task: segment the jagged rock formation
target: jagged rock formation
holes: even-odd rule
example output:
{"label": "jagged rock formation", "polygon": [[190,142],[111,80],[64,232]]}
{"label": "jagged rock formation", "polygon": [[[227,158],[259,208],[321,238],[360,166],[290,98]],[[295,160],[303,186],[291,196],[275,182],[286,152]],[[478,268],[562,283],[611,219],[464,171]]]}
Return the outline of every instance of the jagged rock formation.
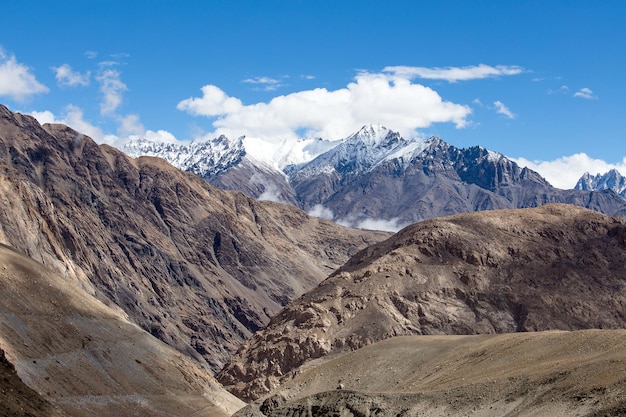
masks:
{"label": "jagged rock formation", "polygon": [[[22,380],[31,388],[61,411],[63,415],[75,417],[89,416],[112,417],[136,415],[171,416],[208,415],[226,417],[243,406],[242,402],[224,390],[212,376],[208,369],[164,344],[126,319],[125,315],[106,306],[53,271],[5,246],[0,246],[0,347],[11,360]],[[38,404],[32,393],[32,405]],[[58,415],[50,408],[50,416]]]}
{"label": "jagged rock formation", "polygon": [[294,207],[268,202],[258,202],[239,193],[220,190],[194,175],[179,171],[161,159],[144,157],[133,160],[118,150],[105,145],[99,146],[89,138],[63,125],[40,125],[34,118],[10,112],[6,107],[0,106],[0,240],[64,275],[100,299],[125,311],[133,322],[176,349],[201,361],[206,360],[213,369],[218,369],[245,338],[260,328],[291,299],[312,288],[359,249],[382,239],[386,234],[353,230],[311,217]]}
{"label": "jagged rock formation", "polygon": [[467,334],[498,333],[559,329],[568,330],[592,328],[623,328],[626,315],[626,219],[606,216],[592,211],[567,205],[547,205],[536,209],[489,211],[429,220],[409,226],[387,240],[364,249],[317,287],[292,303],[272,319],[268,327],[254,335],[220,373],[217,378],[232,392],[244,399],[258,398],[291,377],[311,360],[354,349],[397,335]]}
{"label": "jagged rock formation", "polygon": [[[610,191],[596,192],[605,188],[579,188],[575,190],[562,190],[554,188],[536,172],[519,166],[503,155],[478,146],[464,149],[457,148],[436,137],[426,140],[408,139],[380,125],[368,125],[341,141],[308,140],[280,152],[272,153],[272,144],[254,146],[241,140],[237,142],[238,159],[223,151],[231,141],[223,137],[203,144],[193,144],[183,148],[186,156],[182,158],[166,144],[160,145],[144,141],[134,142],[122,148],[135,155],[145,154],[162,156],[181,168],[195,172],[219,187],[239,190],[249,195],[293,204],[312,213],[323,212],[324,216],[340,223],[360,227],[369,227],[377,221],[393,229],[429,218],[466,212],[494,209],[536,207],[548,203],[566,203],[588,208],[610,215],[626,215],[626,202]],[[185,161],[200,159],[203,154],[208,161],[222,161],[213,171]]]}
{"label": "jagged rock formation", "polygon": [[612,190],[623,198],[626,198],[626,177],[622,176],[616,169],[612,169],[604,174],[591,175],[587,172],[581,177],[573,189],[586,191],[591,190],[603,191],[604,190]]}
{"label": "jagged rock formation", "polygon": [[468,336],[406,336],[385,340],[311,367],[283,385],[272,395],[251,404],[236,413],[235,417],[305,417],[341,416],[416,417],[472,416],[490,417],[511,416],[621,416],[626,410],[624,370],[626,366],[626,330],[585,330],[569,332],[541,332]]}

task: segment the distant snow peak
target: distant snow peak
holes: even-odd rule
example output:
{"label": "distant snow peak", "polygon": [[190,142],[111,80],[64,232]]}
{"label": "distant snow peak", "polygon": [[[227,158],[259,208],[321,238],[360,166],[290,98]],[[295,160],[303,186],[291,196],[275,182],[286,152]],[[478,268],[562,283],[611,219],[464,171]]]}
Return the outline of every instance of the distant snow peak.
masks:
{"label": "distant snow peak", "polygon": [[211,177],[227,170],[238,163],[246,154],[243,144],[243,137],[236,139],[230,139],[223,135],[217,138],[187,143],[183,142],[178,143],[160,142],[152,141],[143,137],[133,137],[126,143],[122,145],[120,149],[131,157],[152,156],[163,158],[181,170],[192,172],[203,177]]}
{"label": "distant snow peak", "polygon": [[594,191],[611,190],[623,197],[626,198],[626,177],[622,176],[620,172],[615,169],[612,169],[604,174],[591,175],[587,171],[579,180],[574,188],[575,190]]}
{"label": "distant snow peak", "polygon": [[370,125],[365,125],[358,131],[351,136],[346,139],[346,141],[359,141],[367,145],[372,146],[376,146],[381,144],[386,141],[389,135],[395,133],[399,137],[397,133],[392,131],[380,124],[368,124]]}

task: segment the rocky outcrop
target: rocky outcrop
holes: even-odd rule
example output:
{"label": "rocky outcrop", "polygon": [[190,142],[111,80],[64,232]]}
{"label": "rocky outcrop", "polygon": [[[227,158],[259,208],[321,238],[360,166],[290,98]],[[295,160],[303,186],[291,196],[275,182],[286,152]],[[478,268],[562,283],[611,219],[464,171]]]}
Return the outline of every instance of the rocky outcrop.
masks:
{"label": "rocky outcrop", "polygon": [[313,287],[360,249],[388,235],[350,229],[311,217],[294,207],[268,202],[258,202],[239,193],[219,190],[195,175],[181,172],[161,159],[150,157],[132,159],[114,148],[97,144],[87,137],[63,125],[40,125],[34,118],[14,113],[0,105],[0,240],[56,271],[110,305],[122,309],[134,323],[185,354],[208,363],[212,369],[219,369],[241,342],[267,323],[287,302]]}
{"label": "rocky outcrop", "polygon": [[217,377],[232,392],[244,399],[253,399],[268,392],[315,359],[359,348],[377,341],[399,335],[466,334],[500,333],[557,329],[622,328],[626,314],[626,220],[567,205],[549,205],[534,209],[487,211],[425,221],[408,227],[387,240],[364,249],[317,287],[294,302],[273,318],[268,327],[249,340]]}

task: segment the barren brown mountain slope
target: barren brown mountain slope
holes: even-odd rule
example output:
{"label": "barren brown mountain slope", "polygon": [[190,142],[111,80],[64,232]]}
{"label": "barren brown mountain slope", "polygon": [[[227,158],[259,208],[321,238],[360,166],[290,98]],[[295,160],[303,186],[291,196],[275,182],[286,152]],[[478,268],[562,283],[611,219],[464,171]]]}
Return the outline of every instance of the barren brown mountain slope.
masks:
{"label": "barren brown mountain slope", "polygon": [[404,335],[501,333],[558,329],[624,328],[626,312],[626,219],[610,217],[589,210],[567,205],[550,205],[532,209],[490,211],[459,215],[422,222],[408,227],[385,241],[363,250],[316,288],[292,303],[274,318],[268,327],[249,340],[217,377],[224,385],[241,398],[256,398],[276,387],[309,361],[331,354],[355,349],[389,337]]}
{"label": "barren brown mountain slope", "polygon": [[284,384],[270,397],[249,406],[236,413],[236,417],[361,416],[395,417],[474,416],[623,416],[626,410],[626,330],[581,330],[569,332],[558,331],[466,336],[406,336],[391,338],[343,355],[307,370]]}
{"label": "barren brown mountain slope", "polygon": [[254,331],[260,328],[290,300],[313,287],[360,249],[387,236],[382,233],[353,230],[311,217],[294,207],[267,202],[258,202],[239,193],[219,190],[194,175],[183,173],[160,159],[144,157],[134,160],[106,145],[99,146],[89,138],[63,125],[40,125],[34,118],[14,113],[0,105],[0,240],[62,274],[110,304],[121,307],[135,323],[185,354],[207,361],[213,369],[220,368],[233,350]]}
{"label": "barren brown mountain slope", "polygon": [[39,394],[23,383],[17,374],[13,365],[5,357],[4,351],[0,350],[0,415],[4,417],[58,417],[62,416],[61,412],[55,408]]}
{"label": "barren brown mountain slope", "polygon": [[224,390],[211,375],[209,369],[169,347],[127,320],[122,313],[112,310],[93,297],[42,265],[0,244],[0,347],[13,364],[24,382],[57,407],[67,416],[175,416],[203,415],[208,416],[228,416],[244,404]]}

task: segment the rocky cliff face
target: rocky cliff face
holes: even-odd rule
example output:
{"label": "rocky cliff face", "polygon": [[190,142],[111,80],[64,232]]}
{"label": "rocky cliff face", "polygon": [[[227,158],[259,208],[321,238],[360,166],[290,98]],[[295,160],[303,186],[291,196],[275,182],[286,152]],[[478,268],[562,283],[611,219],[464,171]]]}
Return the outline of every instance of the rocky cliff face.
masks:
{"label": "rocky cliff face", "polygon": [[311,217],[293,207],[267,202],[258,202],[239,193],[221,191],[194,175],[181,172],[161,159],[150,157],[132,159],[114,148],[98,145],[89,138],[63,125],[39,125],[34,118],[13,113],[0,105],[0,240],[57,271],[108,304],[122,309],[136,324],[180,351],[201,361],[206,360],[213,369],[218,369],[242,341],[267,323],[270,317],[289,301],[314,286],[358,250],[387,235],[353,230]]}
{"label": "rocky cliff face", "polygon": [[569,330],[591,328],[622,328],[626,314],[626,256],[626,220],[567,205],[549,205],[534,209],[489,211],[430,220],[409,226],[387,240],[361,251],[316,288],[292,303],[274,318],[268,327],[251,338],[217,377],[233,393],[243,398],[252,399],[264,394],[301,369],[311,360],[357,348],[398,335],[466,334],[499,333],[556,329]]}

